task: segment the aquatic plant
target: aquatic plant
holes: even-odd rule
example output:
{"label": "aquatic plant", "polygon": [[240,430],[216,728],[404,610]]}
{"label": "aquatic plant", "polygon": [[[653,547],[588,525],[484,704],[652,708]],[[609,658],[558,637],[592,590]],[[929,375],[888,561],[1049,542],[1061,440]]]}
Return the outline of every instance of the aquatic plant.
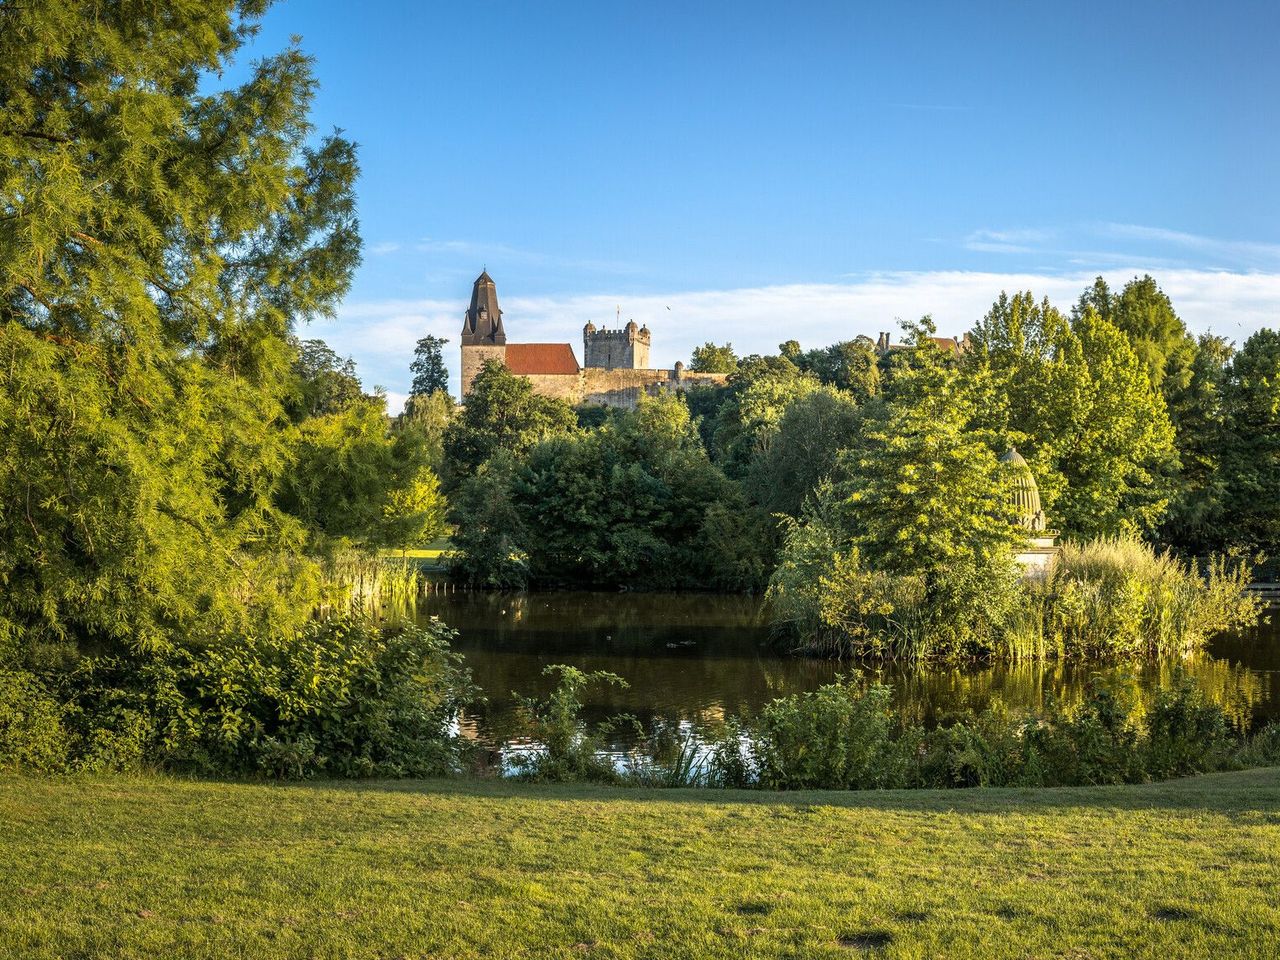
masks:
{"label": "aquatic plant", "polygon": [[589,725],[582,720],[582,690],[593,684],[605,684],[625,688],[629,684],[618,675],[604,671],[586,672],[563,663],[546,666],[544,676],[558,676],[559,680],[550,694],[542,699],[514,694],[519,703],[520,726],[530,745],[515,750],[509,759],[520,778],[536,781],[559,781],[618,782],[623,776],[603,750],[608,737],[620,727],[629,726],[638,731],[638,723],[629,715],[619,715],[595,725]]}

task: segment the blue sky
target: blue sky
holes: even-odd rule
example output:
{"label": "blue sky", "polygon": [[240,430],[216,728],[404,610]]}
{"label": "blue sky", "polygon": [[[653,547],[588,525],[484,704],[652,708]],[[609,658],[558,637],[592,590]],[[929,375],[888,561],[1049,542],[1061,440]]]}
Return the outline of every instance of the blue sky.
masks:
{"label": "blue sky", "polygon": [[356,359],[367,386],[382,384],[399,400],[414,339],[428,332],[449,337],[451,361],[472,278],[486,265],[497,282],[512,340],[579,340],[583,321],[611,322],[617,308],[654,329],[654,362],[670,364],[703,339],[730,340],[742,351],[773,349],[790,335],[810,346],[894,327],[895,319],[931,312],[949,334],[972,324],[1002,287],[1029,286],[1066,301],[1096,272],[1117,280],[1148,270],[1164,283],[1190,325],[1239,337],[1265,323],[1280,325],[1280,56],[1280,3],[592,3],[365,3],[357,9],[327,0],[284,0],[270,10],[250,56],[276,51],[299,34],[322,82],[313,117],[322,131],[339,126],[360,145],[359,205],[366,260],[339,318],[311,329]]}

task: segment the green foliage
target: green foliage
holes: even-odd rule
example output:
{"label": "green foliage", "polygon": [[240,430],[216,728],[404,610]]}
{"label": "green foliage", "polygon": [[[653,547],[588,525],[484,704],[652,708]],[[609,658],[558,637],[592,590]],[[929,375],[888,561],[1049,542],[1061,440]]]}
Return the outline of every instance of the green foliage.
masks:
{"label": "green foliage", "polygon": [[1250,737],[1237,756],[1240,766],[1247,767],[1280,766],[1280,722],[1273,721],[1260,729]]}
{"label": "green foliage", "polygon": [[423,449],[423,460],[438,476],[442,476],[445,470],[444,441],[445,431],[456,414],[458,408],[448,393],[444,391],[438,391],[426,396],[410,396],[406,401],[404,413],[393,421],[393,430],[414,436]]}
{"label": "green foliage", "polygon": [[880,684],[862,685],[856,676],[851,680],[842,678],[815,691],[776,700],[764,707],[751,729],[758,784],[765,789],[869,789],[886,785],[882,781],[892,719],[891,690]]}
{"label": "green foliage", "polygon": [[[67,767],[90,771],[133,769],[143,766],[216,775],[245,774],[295,778],[319,774],[345,777],[434,775],[453,771],[460,763],[460,746],[447,729],[459,706],[476,694],[458,656],[449,651],[450,630],[439,624],[385,632],[363,618],[338,618],[310,624],[293,634],[226,637],[204,647],[85,659],[77,669],[57,677],[52,689],[61,702],[61,731],[48,697],[33,701],[39,688],[27,683],[27,703],[38,702],[40,731],[20,745],[29,753],[38,748],[46,758],[64,757]],[[10,747],[0,757],[15,756]]]}
{"label": "green foliage", "polygon": [[427,463],[430,452],[421,434],[412,430],[391,431],[381,399],[357,402],[338,413],[310,418],[299,425],[294,464],[281,487],[280,507],[326,537],[347,539],[370,546],[407,547],[429,542],[444,533],[446,505],[438,479]]}
{"label": "green foliage", "polygon": [[59,772],[66,768],[70,743],[63,721],[63,712],[60,705],[36,677],[25,671],[7,669],[0,665],[0,771],[24,770],[38,772]]}
{"label": "green foliage", "polygon": [[1231,440],[1226,432],[1224,392],[1229,378],[1233,348],[1221,337],[1205,334],[1200,337],[1185,377],[1166,381],[1165,390],[1174,431],[1178,461],[1169,513],[1161,529],[1161,539],[1190,554],[1204,553],[1225,546],[1229,541],[1225,537],[1223,456]]}
{"label": "green foliage", "polygon": [[974,332],[977,350],[967,358],[967,367],[987,367],[991,374],[990,402],[982,407],[982,424],[1019,448],[1035,473],[1047,515],[1066,535],[1089,537],[1151,531],[1159,522],[1167,505],[1167,489],[1156,477],[1168,471],[1174,458],[1173,434],[1164,401],[1125,335],[1097,312],[1084,308],[1071,323],[1046,301],[1037,303],[1029,292],[1010,297],[1003,294]]}
{"label": "green foliage", "polygon": [[570,782],[582,781],[612,783],[621,779],[611,760],[601,754],[610,735],[622,724],[634,724],[633,717],[619,716],[589,728],[581,721],[582,693],[589,685],[600,684],[627,687],[627,682],[615,674],[604,671],[585,672],[571,666],[556,664],[544,668],[543,675],[559,675],[554,691],[544,700],[515,695],[520,701],[523,733],[534,742],[535,749],[517,753],[511,759],[519,776],[528,780]]}
{"label": "green foliage", "polygon": [[1264,328],[1250,336],[1231,363],[1230,374],[1223,388],[1224,420],[1222,451],[1222,468],[1224,529],[1221,534],[1227,543],[1273,553],[1280,547],[1280,333]]}
{"label": "green foliage", "polygon": [[547,438],[572,433],[576,428],[576,419],[572,409],[565,401],[536,394],[529,380],[511,373],[500,363],[488,360],[473,382],[460,415],[454,418],[444,432],[444,450],[450,475],[455,483],[475,472],[479,466],[502,451],[520,455]]}
{"label": "green foliage", "polygon": [[785,358],[752,356],[743,359],[729,379],[716,411],[711,430],[713,439],[712,448],[717,461],[730,477],[737,479],[745,475],[753,458],[760,454],[771,441],[788,406],[795,401],[821,388],[817,378],[801,371]]}
{"label": "green foliage", "polygon": [[1261,605],[1248,590],[1249,566],[1212,558],[1201,573],[1191,564],[1134,540],[1107,540],[1063,546],[1044,580],[998,580],[992,569],[980,565],[951,567],[942,573],[947,609],[953,609],[958,596],[968,607],[960,625],[938,620],[939,601],[930,599],[928,579],[922,573],[898,574],[872,565],[862,547],[839,548],[830,524],[817,514],[806,523],[791,525],[769,592],[775,626],[792,643],[808,651],[843,657],[884,657],[927,660],[979,657],[1014,660],[1056,658],[1107,660],[1185,656],[1203,649],[1212,636],[1256,623]]}
{"label": "green foliage", "polygon": [[847,392],[861,404],[877,394],[880,383],[879,365],[874,343],[867,337],[861,336],[852,340],[835,343],[827,347],[800,353],[797,345],[795,352],[782,351],[782,355],[787,357],[802,371],[812,372],[823,383]]}
{"label": "green foliage", "polygon": [[770,589],[777,620],[805,643],[833,647],[833,652],[903,656],[919,658],[968,656],[988,651],[1017,601],[1013,550],[1026,539],[1012,517],[1005,472],[995,456],[992,435],[974,426],[987,387],[981,371],[960,371],[930,339],[930,328],[921,326],[911,361],[896,368],[884,398],[866,408],[856,443],[841,456],[835,475],[817,488],[801,522],[790,526]]}
{"label": "green foliage", "polygon": [[700,347],[695,347],[692,352],[689,368],[690,372],[711,373],[732,373],[737,369],[738,360],[731,343],[727,343],[722,346],[718,346],[709,341]]}
{"label": "green foliage", "polygon": [[53,641],[147,647],[267,622],[286,627],[305,614],[311,601],[289,555],[304,539],[299,525],[274,509],[275,486],[288,463],[288,430],[282,402],[290,390],[290,325],[334,310],[360,257],[352,187],[358,171],[352,144],[337,135],[315,140],[307,116],[315,86],[309,59],[294,47],[252,65],[242,86],[218,90],[215,82],[253,31],[264,4],[216,2],[160,5],[143,15],[131,5],[37,3],[6,7],[0,41],[0,282],[0,494],[1,634],[21,635],[27,645]]}
{"label": "green foliage", "polygon": [[526,546],[530,540],[523,521],[524,513],[511,497],[519,467],[512,455],[501,453],[480,466],[474,474],[465,479],[451,500],[451,515],[456,525],[452,538],[454,549],[448,560],[451,575],[457,580],[485,589],[523,589],[529,582],[529,554]]}
{"label": "green foliage", "polygon": [[448,390],[448,373],[443,361],[442,348],[448,343],[448,339],[429,335],[418,340],[415,346],[414,359],[409,367],[413,377],[410,393],[413,398],[428,396]]}
{"label": "green foliage", "polygon": [[752,499],[770,513],[781,513],[794,517],[799,516],[805,500],[835,468],[841,453],[857,444],[862,423],[862,410],[853,396],[830,387],[823,387],[793,401],[786,406],[777,429],[752,459],[744,485]]}
{"label": "green foliage", "polygon": [[[456,545],[462,555],[454,564],[455,573],[476,583],[521,582],[525,569],[531,584],[625,586],[644,588],[759,585],[769,542],[745,538],[732,527],[733,517],[746,517],[749,530],[763,525],[738,492],[707,457],[683,400],[675,394],[643,399],[635,411],[617,414],[596,430],[550,439],[531,448],[521,460],[495,460],[464,484],[455,500]],[[708,549],[709,538],[731,554]]]}
{"label": "green foliage", "polygon": [[1167,378],[1184,383],[1195,349],[1195,342],[1176,313],[1170,300],[1149,274],[1129,281],[1119,295],[1113,295],[1101,276],[1081,297],[1073,312],[1073,318],[1079,320],[1091,311],[1111,323],[1126,336],[1139,360],[1146,369],[1153,385],[1168,392]]}
{"label": "green foliage", "polygon": [[998,702],[982,713],[948,718],[929,728],[901,717],[892,707],[892,690],[854,675],[813,691],[772,701],[755,718],[734,724],[713,748],[712,769],[725,771],[716,781],[772,789],[870,789],[890,787],[1055,786],[1137,783],[1237,767],[1244,759],[1267,761],[1274,746],[1269,732],[1244,745],[1231,736],[1222,709],[1206,702],[1192,681],[1178,677],[1145,712],[1104,686],[1094,685],[1083,702],[1070,711],[1053,704],[1039,716],[1013,716]]}
{"label": "green foliage", "polygon": [[1138,541],[1121,539],[1062,545],[1045,582],[1032,588],[1044,600],[1040,607],[1043,634],[1051,639],[1060,654],[1080,658],[1116,658],[1182,656],[1201,650],[1210,638],[1218,633],[1255,624],[1261,608],[1258,599],[1247,591],[1251,573],[1246,563],[1229,564],[1222,557],[1210,561],[1202,575],[1193,565]]}
{"label": "green foliage", "polygon": [[292,421],[296,423],[309,417],[336,414],[365,398],[352,360],[341,358],[320,339],[298,341],[290,336],[290,342],[296,350],[296,356],[291,366],[294,383],[284,405]]}

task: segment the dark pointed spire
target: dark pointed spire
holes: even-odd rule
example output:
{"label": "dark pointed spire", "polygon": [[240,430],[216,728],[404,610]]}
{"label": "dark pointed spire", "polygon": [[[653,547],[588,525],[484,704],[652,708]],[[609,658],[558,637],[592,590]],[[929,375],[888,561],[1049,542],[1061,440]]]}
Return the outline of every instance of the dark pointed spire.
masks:
{"label": "dark pointed spire", "polygon": [[489,344],[504,345],[506,340],[502,322],[502,312],[499,307],[495,283],[485,269],[475,281],[470,306],[465,316],[461,339],[462,345],[474,345]]}

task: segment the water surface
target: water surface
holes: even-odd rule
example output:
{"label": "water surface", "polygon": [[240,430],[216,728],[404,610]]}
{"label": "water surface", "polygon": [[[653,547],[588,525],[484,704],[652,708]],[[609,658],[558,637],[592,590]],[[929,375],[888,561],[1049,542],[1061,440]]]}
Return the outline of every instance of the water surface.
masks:
{"label": "water surface", "polygon": [[512,595],[462,592],[430,595],[419,605],[419,617],[437,616],[460,633],[453,646],[462,653],[487,701],[467,709],[463,729],[496,748],[514,737],[515,693],[544,696],[555,682],[541,674],[545,666],[560,663],[618,674],[630,683],[626,689],[600,686],[587,690],[585,716],[594,721],[621,712],[634,715],[649,732],[659,728],[701,731],[731,715],[751,714],[772,699],[813,689],[855,668],[879,678],[894,689],[899,708],[928,722],[956,710],[985,707],[995,698],[1016,709],[1042,709],[1049,698],[1070,701],[1080,698],[1092,674],[1129,687],[1142,698],[1171,683],[1179,669],[1191,674],[1242,730],[1263,719],[1279,718],[1280,632],[1270,623],[1241,634],[1217,638],[1205,652],[1183,662],[1114,666],[1052,663],[994,664],[920,668],[902,664],[861,665],[785,655],[771,643],[766,613],[759,598],[714,595],[561,592]]}

